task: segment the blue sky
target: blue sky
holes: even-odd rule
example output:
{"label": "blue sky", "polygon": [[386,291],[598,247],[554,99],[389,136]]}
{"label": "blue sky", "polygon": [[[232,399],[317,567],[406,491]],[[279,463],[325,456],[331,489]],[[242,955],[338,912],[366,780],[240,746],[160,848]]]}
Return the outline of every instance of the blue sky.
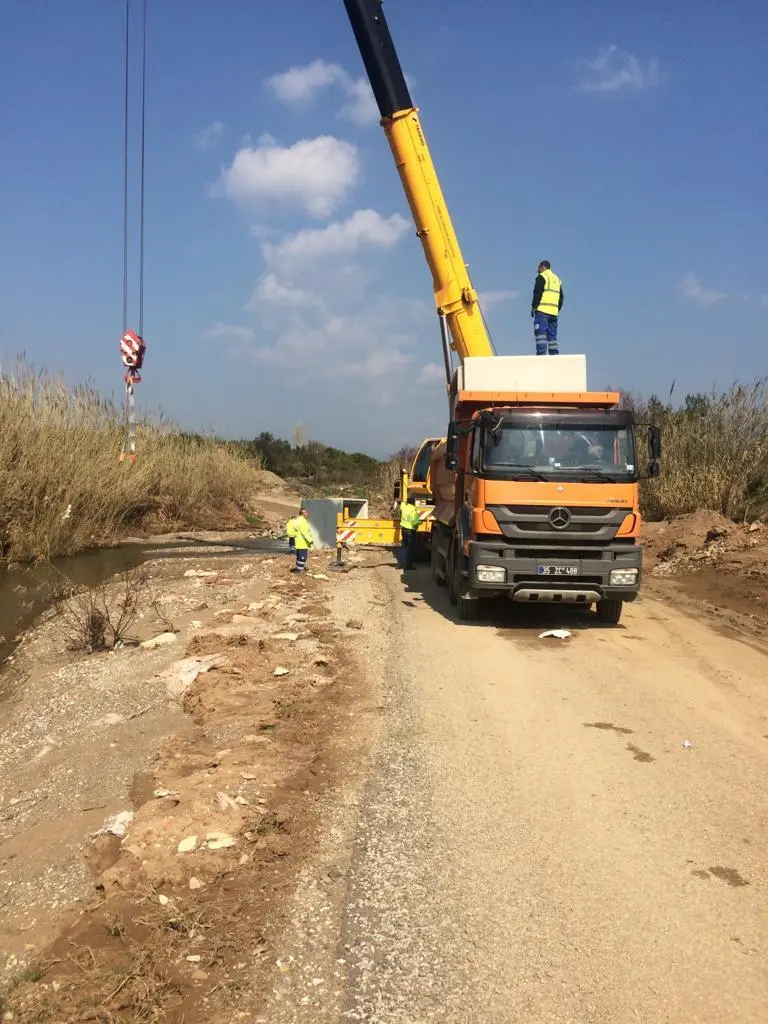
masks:
{"label": "blue sky", "polygon": [[[684,393],[768,372],[765,320],[768,316],[766,39],[768,11],[761,3],[700,1],[527,5],[484,0],[387,0],[385,11],[414,93],[459,237],[500,353],[532,353],[529,297],[537,262],[546,257],[563,279],[567,298],[560,325],[562,351],[587,353],[590,384],[666,393],[673,378]],[[310,438],[381,454],[444,428],[445,404],[430,279],[367,87],[341,0],[149,0],[145,339],[149,345],[141,400],[190,427],[249,437],[265,429],[289,437],[298,421]],[[0,211],[0,353],[5,367],[17,352],[112,392],[120,389],[119,339],[122,311],[122,0],[4,0],[0,52]]]}

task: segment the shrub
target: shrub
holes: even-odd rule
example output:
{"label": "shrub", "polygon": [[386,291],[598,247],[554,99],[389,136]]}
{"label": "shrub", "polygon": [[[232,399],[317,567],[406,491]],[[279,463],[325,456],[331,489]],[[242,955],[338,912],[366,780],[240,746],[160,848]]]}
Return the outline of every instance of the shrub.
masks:
{"label": "shrub", "polygon": [[643,514],[650,519],[668,518],[705,508],[715,510],[730,518],[755,517],[768,509],[768,379],[763,378],[748,386],[735,384],[723,393],[688,395],[680,407],[653,397],[647,401],[626,394],[623,404],[634,409],[638,421],[659,425],[662,433],[661,477],[642,483]]}

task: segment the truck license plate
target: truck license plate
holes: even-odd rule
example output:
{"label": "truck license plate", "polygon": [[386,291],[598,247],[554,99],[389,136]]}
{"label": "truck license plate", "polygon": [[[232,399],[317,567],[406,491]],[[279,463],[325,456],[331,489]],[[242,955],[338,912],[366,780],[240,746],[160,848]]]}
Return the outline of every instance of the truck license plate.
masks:
{"label": "truck license plate", "polygon": [[548,576],[577,576],[580,572],[578,566],[557,565],[538,565],[537,570],[538,574]]}

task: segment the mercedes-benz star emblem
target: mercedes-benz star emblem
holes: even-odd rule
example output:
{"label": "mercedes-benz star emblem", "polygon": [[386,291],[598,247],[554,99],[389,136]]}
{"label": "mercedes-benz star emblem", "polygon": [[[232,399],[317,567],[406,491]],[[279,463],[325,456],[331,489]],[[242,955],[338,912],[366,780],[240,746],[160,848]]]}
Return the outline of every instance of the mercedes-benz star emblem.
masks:
{"label": "mercedes-benz star emblem", "polygon": [[569,524],[571,520],[571,514],[568,509],[561,507],[553,508],[549,515],[549,520],[553,528],[559,530],[565,529]]}

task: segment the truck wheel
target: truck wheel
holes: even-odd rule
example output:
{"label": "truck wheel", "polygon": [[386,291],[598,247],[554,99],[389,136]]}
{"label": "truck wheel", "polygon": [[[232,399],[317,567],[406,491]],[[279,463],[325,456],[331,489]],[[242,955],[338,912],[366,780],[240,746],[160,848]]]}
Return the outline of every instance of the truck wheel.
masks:
{"label": "truck wheel", "polygon": [[463,597],[458,597],[458,610],[460,621],[477,621],[480,617],[482,602],[478,599],[471,600]]}
{"label": "truck wheel", "polygon": [[605,599],[597,603],[596,610],[598,621],[605,624],[617,624],[620,620],[623,608],[623,601],[619,599]]}
{"label": "truck wheel", "polygon": [[433,532],[430,545],[430,554],[431,576],[434,583],[439,586],[446,586],[446,581],[443,567],[441,572],[440,557],[436,534]]}
{"label": "truck wheel", "polygon": [[452,605],[456,605],[458,601],[457,576],[456,561],[457,547],[455,541],[451,540],[449,543],[448,553],[445,570],[446,579],[449,601]]}

